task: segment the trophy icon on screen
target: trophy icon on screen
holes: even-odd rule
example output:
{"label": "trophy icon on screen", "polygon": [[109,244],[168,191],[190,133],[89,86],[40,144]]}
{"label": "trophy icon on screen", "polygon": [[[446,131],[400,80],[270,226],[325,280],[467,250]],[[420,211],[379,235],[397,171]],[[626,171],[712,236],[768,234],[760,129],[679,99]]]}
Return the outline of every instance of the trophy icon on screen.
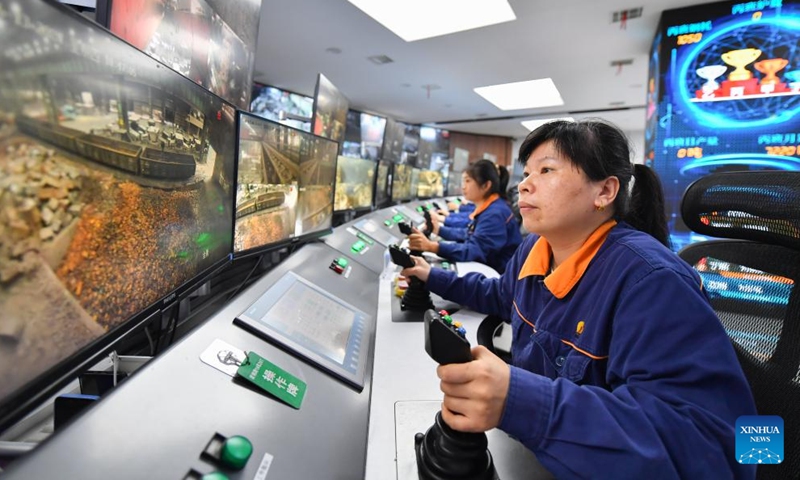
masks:
{"label": "trophy icon on screen", "polygon": [[760,81],[760,85],[772,85],[780,83],[780,79],[775,74],[782,69],[788,64],[788,60],[781,58],[773,58],[760,61],[754,64],[754,68],[765,75]]}
{"label": "trophy icon on screen", "polygon": [[735,67],[735,70],[728,75],[728,79],[732,81],[740,81],[752,79],[752,73],[745,68],[744,67],[757,59],[762,53],[759,49],[748,48],[746,49],[734,50],[722,54],[721,57],[724,62],[729,65]]}
{"label": "trophy icon on screen", "polygon": [[788,71],[784,73],[784,77],[790,81],[789,85],[793,92],[800,92],[800,70],[791,70],[793,71]]}
{"label": "trophy icon on screen", "polygon": [[716,79],[725,73],[727,66],[723,65],[709,65],[697,69],[696,71],[697,75],[706,80],[706,83],[702,85],[701,89],[704,95],[712,95],[720,86]]}

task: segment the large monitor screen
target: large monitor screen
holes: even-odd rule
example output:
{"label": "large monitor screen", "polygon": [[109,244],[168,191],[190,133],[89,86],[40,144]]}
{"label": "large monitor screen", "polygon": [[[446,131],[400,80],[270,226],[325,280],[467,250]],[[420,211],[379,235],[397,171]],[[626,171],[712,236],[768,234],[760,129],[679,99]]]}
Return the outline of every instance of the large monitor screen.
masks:
{"label": "large monitor screen", "polygon": [[418,153],[420,138],[420,129],[419,125],[406,125],[405,128],[402,151],[400,163],[413,166],[417,166]]}
{"label": "large monitor screen", "polygon": [[440,170],[442,166],[441,163],[449,158],[450,142],[450,138],[449,131],[430,127],[420,127],[420,138],[417,166],[423,169]]}
{"label": "large monitor screen", "polygon": [[240,111],[239,132],[239,157],[236,193],[236,219],[234,232],[234,254],[259,252],[267,248],[280,246],[290,239],[328,230],[331,225],[334,180],[337,146],[336,142]]}
{"label": "large monitor screen", "polygon": [[756,2],[721,2],[665,11],[652,44],[646,104],[645,162],[653,167],[660,176],[664,189],[672,246],[677,250],[698,239],[681,220],[680,205],[683,192],[693,181],[713,172],[743,170],[800,170],[799,150],[800,138],[800,69],[796,63],[800,49],[800,7],[796,2],[760,1]]}
{"label": "large monitor screen", "polygon": [[243,109],[249,109],[261,6],[262,0],[112,0],[110,17],[110,30],[139,49],[195,82]]}
{"label": "large monitor screen", "polygon": [[422,170],[419,175],[419,181],[417,193],[418,197],[423,198],[442,197],[444,194],[442,175],[440,171]]}
{"label": "large monitor screen", "polygon": [[380,160],[378,163],[375,187],[375,206],[379,208],[385,205],[390,200],[389,195],[389,175],[391,171],[392,163],[386,160]]}
{"label": "large monitor screen", "polygon": [[299,143],[303,141],[301,132],[281,124],[247,115],[241,115],[239,125],[239,150],[236,192],[236,215],[234,241],[234,253],[257,250],[271,246],[276,246],[295,236],[295,221],[299,192]]}
{"label": "large monitor screen", "polygon": [[410,198],[413,199],[419,196],[418,190],[420,181],[420,177],[421,169],[417,168],[412,168],[410,182],[409,186]]}
{"label": "large monitor screen", "polygon": [[266,85],[255,83],[252,90],[252,98],[249,111],[257,115],[307,132],[311,132],[311,119],[313,111],[313,98]]}
{"label": "large monitor screen", "polygon": [[384,138],[384,133],[386,125],[386,118],[361,112],[360,120],[361,140],[361,158],[367,158],[376,161],[381,157]]}
{"label": "large monitor screen", "polygon": [[357,308],[332,295],[292,272],[287,272],[263,295],[236,318],[235,322],[269,341],[276,343],[310,361],[317,367],[326,371],[359,389],[363,389],[366,361],[370,354],[369,316]]}
{"label": "large monitor screen", "polygon": [[341,154],[350,157],[361,158],[361,116],[360,112],[352,110],[348,110],[346,121],[345,134],[341,150]]}
{"label": "large monitor screen", "polygon": [[330,80],[320,73],[318,77],[315,92],[312,126],[314,134],[342,143],[344,140],[349,102],[347,98],[338,90]]}
{"label": "large monitor screen", "polygon": [[359,210],[371,208],[375,183],[376,161],[349,157],[339,156],[336,168],[336,178],[334,211]]}
{"label": "large monitor screen", "polygon": [[382,150],[382,159],[387,160],[393,163],[400,163],[402,157],[406,126],[404,123],[396,121],[388,117],[385,128]]}
{"label": "large monitor screen", "polygon": [[0,321],[0,428],[50,387],[65,379],[65,373],[101,350],[173,294],[181,295],[216,267],[229,261],[232,242],[234,168],[236,136],[234,107],[63,6],[39,1],[0,2],[0,41],[3,47],[0,71],[0,178],[5,186],[0,197]]}
{"label": "large monitor screen", "polygon": [[411,197],[411,167],[408,165],[398,164],[393,167],[391,199],[394,202],[405,200],[409,200]]}

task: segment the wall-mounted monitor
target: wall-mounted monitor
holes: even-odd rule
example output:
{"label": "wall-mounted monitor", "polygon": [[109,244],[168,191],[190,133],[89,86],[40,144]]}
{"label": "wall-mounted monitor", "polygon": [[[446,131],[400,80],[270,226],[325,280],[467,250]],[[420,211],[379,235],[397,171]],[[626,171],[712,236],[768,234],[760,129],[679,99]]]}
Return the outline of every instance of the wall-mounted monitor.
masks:
{"label": "wall-mounted monitor", "polygon": [[338,212],[350,210],[358,211],[372,208],[373,190],[375,186],[376,162],[366,159],[339,156],[336,167],[336,177],[334,211]]}
{"label": "wall-mounted monitor", "polygon": [[349,102],[347,98],[341,93],[327,77],[320,73],[318,76],[315,89],[313,114],[312,119],[312,130],[314,134],[331,139],[341,144],[344,140]]}
{"label": "wall-mounted monitor", "polygon": [[403,164],[395,164],[393,167],[391,197],[392,202],[396,202],[411,199],[411,166]]}
{"label": "wall-mounted monitor", "polygon": [[311,119],[313,111],[313,98],[260,83],[253,83],[252,98],[249,111],[257,115],[307,132],[311,132]]}
{"label": "wall-mounted monitor", "polygon": [[384,131],[384,135],[381,158],[389,161],[393,163],[400,163],[402,156],[406,125],[391,118],[387,118],[386,125]]}
{"label": "wall-mounted monitor", "polygon": [[409,191],[410,193],[409,198],[414,199],[419,196],[418,191],[421,169],[417,168],[412,168],[409,187]]}
{"label": "wall-mounted monitor", "polygon": [[389,180],[393,165],[390,161],[384,160],[380,160],[378,163],[377,172],[375,182],[375,197],[374,204],[376,208],[383,208],[390,200],[390,185]]}
{"label": "wall-mounted monitor", "polygon": [[444,196],[443,180],[441,172],[430,170],[422,170],[419,174],[419,180],[417,192],[417,196],[420,198],[435,198]]}
{"label": "wall-mounted monitor", "polygon": [[239,130],[239,148],[236,193],[236,215],[233,251],[236,256],[258,253],[284,245],[293,239],[330,230],[337,151],[338,145],[334,142],[294,128],[240,111]]}
{"label": "wall-mounted monitor", "polygon": [[245,110],[249,108],[253,76],[255,52],[262,0],[173,0],[167,1],[113,0],[110,13],[110,30],[139,49],[207,89]]}
{"label": "wall-mounted monitor", "polygon": [[233,106],[65,7],[50,2],[18,1],[10,8],[0,7],[0,41],[4,50],[0,72],[0,178],[15,188],[6,188],[0,198],[0,404],[0,432],[61,386],[153,313],[191,291],[212,272],[229,261],[232,244],[236,119]]}

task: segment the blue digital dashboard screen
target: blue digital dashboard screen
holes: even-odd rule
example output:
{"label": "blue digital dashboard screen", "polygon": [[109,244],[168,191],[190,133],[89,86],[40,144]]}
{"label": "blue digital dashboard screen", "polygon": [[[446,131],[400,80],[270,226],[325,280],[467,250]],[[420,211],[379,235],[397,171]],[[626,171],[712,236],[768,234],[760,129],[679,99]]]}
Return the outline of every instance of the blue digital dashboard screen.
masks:
{"label": "blue digital dashboard screen", "polygon": [[646,162],[656,170],[664,186],[672,245],[675,251],[699,239],[684,224],[680,217],[680,203],[684,190],[695,180],[712,172],[746,170],[800,170],[800,57],[800,4],[778,0],[761,0],[750,2],[722,2],[664,12],[652,45],[647,98]]}

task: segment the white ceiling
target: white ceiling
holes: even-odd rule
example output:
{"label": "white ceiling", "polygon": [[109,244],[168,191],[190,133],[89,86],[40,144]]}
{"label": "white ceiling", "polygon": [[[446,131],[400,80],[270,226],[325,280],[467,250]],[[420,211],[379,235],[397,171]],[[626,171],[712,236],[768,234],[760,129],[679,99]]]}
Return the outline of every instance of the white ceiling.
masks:
{"label": "white ceiling", "polygon": [[[405,122],[432,124],[455,131],[499,135],[518,138],[528,134],[520,120],[553,116],[598,116],[612,121],[628,132],[643,131],[649,49],[662,10],[697,4],[689,0],[509,0],[518,20],[503,24],[407,43],[345,0],[263,0],[255,65],[257,81],[312,96],[318,71],[326,75],[349,100],[351,108],[389,116]],[[535,79],[551,76],[565,101],[563,106],[524,110],[501,111],[475,93],[475,87]],[[643,17],[627,21],[625,30],[612,21],[612,11],[643,7]],[[388,55],[394,63],[376,65],[366,58],[375,55]],[[609,64],[617,59],[633,59],[633,63],[619,70]],[[436,85],[429,95],[425,85]],[[338,54],[327,52],[331,48],[341,50]]]}

